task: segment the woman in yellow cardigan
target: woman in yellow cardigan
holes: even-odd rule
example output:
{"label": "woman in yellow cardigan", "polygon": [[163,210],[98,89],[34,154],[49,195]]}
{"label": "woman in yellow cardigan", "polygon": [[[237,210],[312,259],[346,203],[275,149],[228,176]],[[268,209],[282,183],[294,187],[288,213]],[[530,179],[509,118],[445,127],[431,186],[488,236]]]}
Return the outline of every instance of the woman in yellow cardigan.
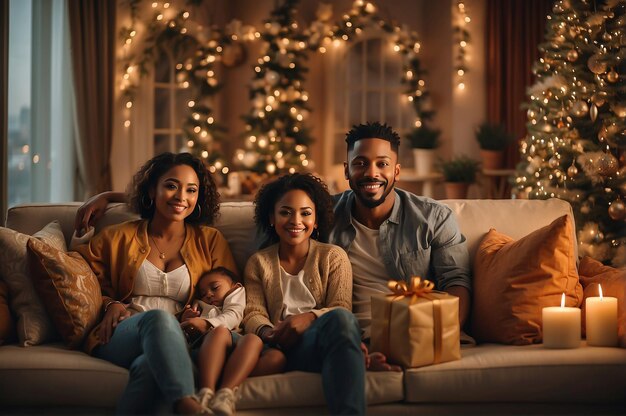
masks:
{"label": "woman in yellow cardigan", "polygon": [[204,410],[195,396],[193,369],[185,339],[176,316],[191,300],[196,282],[203,273],[219,266],[237,272],[235,263],[226,240],[217,229],[210,227],[219,209],[216,187],[201,160],[187,153],[176,154],[165,153],[151,159],[135,174],[130,188],[129,203],[141,216],[141,220],[131,221],[106,228],[77,250],[89,263],[99,280],[103,296],[104,317],[88,338],[85,348],[93,355],[129,369],[129,381],[118,405],[118,413],[152,413],[158,399],[165,398],[175,413],[198,414]]}
{"label": "woman in yellow cardigan", "polygon": [[324,393],[331,414],[365,414],[365,365],[358,322],[351,312],[352,286],[351,264],[345,251],[337,246],[320,242],[326,241],[332,225],[333,203],[326,187],[318,177],[297,173],[284,176],[264,186],[256,195],[255,220],[259,229],[269,237],[269,246],[254,254],[247,263],[244,274],[246,293],[246,307],[243,320],[246,332],[258,334],[264,342],[279,346],[287,357],[286,369],[321,373]]}

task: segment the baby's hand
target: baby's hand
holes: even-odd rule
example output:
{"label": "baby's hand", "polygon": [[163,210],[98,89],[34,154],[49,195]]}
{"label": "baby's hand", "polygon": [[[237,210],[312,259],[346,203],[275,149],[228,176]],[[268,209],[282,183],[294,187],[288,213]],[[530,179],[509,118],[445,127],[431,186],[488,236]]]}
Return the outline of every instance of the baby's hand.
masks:
{"label": "baby's hand", "polygon": [[181,317],[181,322],[185,322],[189,320],[190,319],[195,318],[200,316],[200,312],[195,305],[193,307],[189,305],[186,305]]}

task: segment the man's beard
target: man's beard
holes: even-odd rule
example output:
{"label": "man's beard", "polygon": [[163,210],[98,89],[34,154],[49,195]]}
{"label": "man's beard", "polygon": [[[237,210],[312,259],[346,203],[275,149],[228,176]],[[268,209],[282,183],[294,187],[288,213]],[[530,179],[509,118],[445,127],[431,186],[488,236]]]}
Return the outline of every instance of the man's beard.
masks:
{"label": "man's beard", "polygon": [[[395,179],[391,184],[385,180],[376,180],[372,178],[364,178],[356,183],[351,179],[349,180],[350,186],[361,203],[366,207],[371,209],[377,207],[385,202],[387,196],[393,191],[395,183]],[[384,190],[382,196],[378,199],[374,200],[363,196],[359,185],[368,184],[372,184],[374,183],[381,184]]]}

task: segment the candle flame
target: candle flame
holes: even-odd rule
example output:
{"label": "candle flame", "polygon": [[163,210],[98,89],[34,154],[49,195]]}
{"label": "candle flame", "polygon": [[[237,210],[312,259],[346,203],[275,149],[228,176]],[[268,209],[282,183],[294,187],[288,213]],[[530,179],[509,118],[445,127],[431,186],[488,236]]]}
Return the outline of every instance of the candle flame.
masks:
{"label": "candle flame", "polygon": [[597,286],[599,286],[599,290],[600,300],[604,299],[603,298],[603,294],[602,289],[600,284]]}
{"label": "candle flame", "polygon": [[561,300],[561,308],[565,307],[565,293],[563,292]]}

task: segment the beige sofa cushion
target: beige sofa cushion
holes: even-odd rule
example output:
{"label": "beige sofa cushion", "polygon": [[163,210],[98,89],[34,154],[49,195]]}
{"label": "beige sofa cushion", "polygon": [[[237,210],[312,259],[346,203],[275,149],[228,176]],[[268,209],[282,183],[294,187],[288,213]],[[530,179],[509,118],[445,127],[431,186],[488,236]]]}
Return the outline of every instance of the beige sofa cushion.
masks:
{"label": "beige sofa cushion", "polygon": [[[6,228],[0,227],[0,275],[9,288],[11,309],[16,316],[17,322],[17,333],[20,344],[24,346],[36,345],[46,341],[50,341],[58,337],[54,328],[36,292],[29,275],[27,260],[27,243],[29,239],[28,235]],[[60,251],[66,251],[66,243],[59,222],[53,220],[34,234],[35,238]]]}
{"label": "beige sofa cushion", "polygon": [[519,346],[484,344],[478,347],[462,349],[462,360],[422,368],[406,370],[405,377],[406,400],[410,402],[428,402],[432,403],[453,402],[515,402],[608,403],[623,402],[626,383],[626,349],[587,347],[583,341],[579,349],[547,349],[540,345]]}

